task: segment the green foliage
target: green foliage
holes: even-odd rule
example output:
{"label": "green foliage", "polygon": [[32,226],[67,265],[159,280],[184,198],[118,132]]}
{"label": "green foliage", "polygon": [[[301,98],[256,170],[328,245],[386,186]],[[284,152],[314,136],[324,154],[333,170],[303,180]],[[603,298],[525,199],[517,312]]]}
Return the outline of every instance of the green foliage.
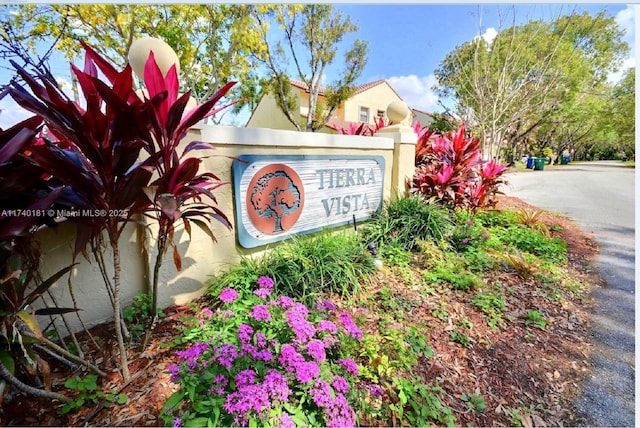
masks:
{"label": "green foliage", "polygon": [[128,396],[123,393],[119,393],[114,389],[106,393],[98,388],[97,381],[97,375],[88,375],[83,378],[77,376],[67,379],[64,386],[76,392],[76,397],[70,403],[63,405],[61,412],[65,414],[78,409],[86,405],[96,404],[101,401],[106,408],[113,404],[124,405],[128,400]]}
{"label": "green foliage", "polygon": [[512,225],[518,224],[519,220],[517,212],[509,210],[482,210],[475,213],[474,220],[485,227],[506,227]]}
{"label": "green foliage", "polygon": [[413,379],[409,380],[400,378],[393,377],[393,384],[395,388],[394,393],[394,397],[397,401],[387,406],[397,420],[401,421],[402,425],[415,426],[429,426],[433,423],[450,427],[455,426],[455,417],[451,408],[444,405],[440,397],[445,391],[439,386],[431,386],[421,383],[420,379]]}
{"label": "green foliage", "polygon": [[485,242],[491,238],[491,236],[481,223],[475,221],[468,211],[456,210],[454,213],[455,228],[454,228],[450,238],[450,242],[455,249],[460,252],[465,252],[474,249],[478,249],[484,247]]}
{"label": "green foliage", "polygon": [[488,290],[477,293],[471,300],[471,304],[479,308],[485,315],[487,319],[487,324],[492,328],[496,328],[496,326],[504,326],[503,312],[505,308],[505,304],[503,294],[497,291],[490,291]]}
{"label": "green foliage", "polygon": [[355,236],[348,233],[335,233],[323,232],[318,234],[293,238],[288,242],[280,245],[261,257],[243,260],[238,266],[234,266],[226,273],[210,281],[208,286],[212,292],[230,286],[243,290],[252,287],[253,278],[257,276],[269,276],[276,282],[277,292],[311,303],[316,295],[323,293],[334,293],[345,297],[352,296],[359,288],[360,281],[376,269],[372,257]]}
{"label": "green foliage", "polygon": [[543,330],[545,329],[549,321],[537,310],[529,310],[524,314],[522,316],[526,325],[532,324]]}
{"label": "green foliage", "polygon": [[455,257],[444,263],[439,263],[432,269],[422,271],[422,278],[429,284],[449,284],[455,289],[465,291],[480,288],[483,284],[482,280],[476,275],[468,271],[462,263]]}
{"label": "green foliage", "polygon": [[550,238],[537,231],[527,227],[517,226],[511,226],[504,229],[498,230],[495,232],[503,243],[514,247],[522,251],[525,251],[535,255],[544,260],[562,264],[567,263],[567,244],[559,238]]}
{"label": "green foliage", "polygon": [[540,271],[541,267],[536,257],[528,253],[515,250],[515,252],[500,254],[500,257],[523,279],[528,279],[534,277]]}
{"label": "green foliage", "polygon": [[[131,305],[123,310],[123,319],[127,322],[129,330],[133,338],[140,338],[146,329],[153,321],[154,317],[150,315],[153,311],[153,298],[151,293],[144,293],[140,292],[135,296]],[[155,315],[158,317],[164,317],[165,315],[163,311],[159,308],[155,308]]]}
{"label": "green foliage", "polygon": [[463,402],[465,402],[469,410],[480,413],[486,411],[486,402],[483,397],[476,393],[472,393],[470,394],[464,394],[460,397]]}
{"label": "green foliage", "polygon": [[547,237],[551,236],[550,230],[546,225],[540,218],[544,211],[540,210],[528,210],[522,209],[517,211],[517,213],[520,224],[524,225],[537,231]]}
{"label": "green foliage", "polygon": [[418,242],[424,240],[442,240],[449,232],[452,226],[450,217],[447,210],[438,204],[426,203],[416,196],[409,196],[396,199],[385,206],[381,213],[374,216],[362,229],[362,241],[367,242],[375,242],[378,247],[382,249],[387,245],[395,245],[407,251],[414,251],[418,249]]}
{"label": "green foliage", "polygon": [[396,244],[391,244],[383,247],[380,252],[382,257],[388,265],[393,266],[408,266],[411,261],[411,252],[405,250],[400,247]]}

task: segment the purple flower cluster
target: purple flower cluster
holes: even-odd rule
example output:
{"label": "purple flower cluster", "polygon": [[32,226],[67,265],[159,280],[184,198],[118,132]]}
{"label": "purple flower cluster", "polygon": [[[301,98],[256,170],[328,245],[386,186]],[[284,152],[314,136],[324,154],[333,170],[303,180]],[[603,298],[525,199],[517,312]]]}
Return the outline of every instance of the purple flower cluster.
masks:
{"label": "purple flower cluster", "polygon": [[320,310],[322,310],[333,311],[337,309],[336,305],[329,301],[325,300],[316,304],[316,308]]}
{"label": "purple flower cluster", "polygon": [[225,393],[225,388],[228,384],[228,380],[225,375],[221,374],[220,374],[213,379],[213,383],[209,390],[209,392],[216,395],[221,396]]}
{"label": "purple flower cluster", "polygon": [[203,353],[209,349],[209,345],[205,343],[201,342],[197,342],[187,349],[183,351],[177,351],[176,355],[183,360],[187,361],[189,368],[192,369],[196,367],[198,363],[198,359],[202,356]]}
{"label": "purple flower cluster", "polygon": [[[257,281],[259,288],[254,292],[262,301],[250,296],[241,301],[238,292],[230,288],[223,289],[218,297],[225,303],[240,302],[214,314],[208,308],[201,312],[201,326],[211,326],[211,322],[222,323],[213,338],[195,343],[185,350],[176,352],[180,364],[171,364],[166,367],[172,382],[200,382],[202,392],[218,402],[226,414],[225,421],[229,424],[245,426],[250,422],[269,420],[271,424],[287,427],[296,426],[286,411],[273,412],[290,400],[305,400],[303,395],[308,393],[306,403],[313,402],[323,410],[323,421],[326,426],[355,426],[355,415],[346,398],[352,382],[358,379],[359,372],[357,364],[351,359],[341,359],[336,362],[344,369],[345,377],[332,373],[331,348],[339,341],[338,330],[346,331],[351,337],[359,340],[364,336],[347,312],[338,313],[336,305],[326,300],[318,304],[317,309],[332,312],[331,319],[339,318],[340,323],[312,318],[306,306],[286,296],[268,299],[274,287],[273,279],[262,276]],[[183,407],[187,412],[182,417],[196,415],[187,407]],[[236,317],[236,321],[226,321],[231,316]],[[235,325],[235,334],[228,328]],[[284,336],[288,341],[279,342]],[[191,376],[181,377],[185,372]],[[177,417],[178,424],[184,422]]]}
{"label": "purple flower cluster", "polygon": [[319,407],[324,409],[327,416],[327,427],[348,427],[355,426],[355,415],[353,410],[349,405],[347,400],[343,393],[336,390],[332,395],[331,386],[325,381],[321,380],[316,382],[314,386],[309,391],[315,404]]}
{"label": "purple flower cluster", "polygon": [[347,372],[351,374],[355,377],[359,377],[359,369],[356,363],[351,359],[339,359],[337,362],[343,366],[346,370]]}
{"label": "purple flower cluster", "polygon": [[314,325],[305,318],[308,314],[308,309],[302,304],[296,303],[285,312],[287,325],[294,331],[299,342],[304,343],[306,342],[314,336],[316,332]]}
{"label": "purple flower cluster", "polygon": [[353,321],[348,313],[344,312],[340,312],[340,319],[343,325],[349,334],[356,339],[361,340],[363,336],[363,332],[357,326]]}
{"label": "purple flower cluster", "polygon": [[307,345],[307,353],[317,361],[322,363],[326,358],[325,347],[323,342],[317,339],[312,339]]}
{"label": "purple flower cluster", "polygon": [[270,408],[273,401],[285,402],[290,397],[291,391],[287,384],[287,380],[285,376],[272,369],[268,371],[262,382],[256,382],[256,372],[251,369],[240,371],[235,377],[236,387],[236,391],[227,395],[225,403],[223,407],[229,414],[235,415],[234,424],[239,424],[245,426],[252,413],[260,415],[265,410]]}
{"label": "purple flower cluster", "polygon": [[257,281],[257,283],[260,288],[269,289],[269,290],[273,289],[274,285],[274,281],[270,277],[264,276],[260,276]]}
{"label": "purple flower cluster", "polygon": [[234,290],[228,287],[223,289],[220,293],[219,297],[222,301],[226,303],[230,303],[237,299],[239,297],[238,293]]}
{"label": "purple flower cluster", "polygon": [[261,321],[270,322],[271,318],[271,315],[268,309],[265,305],[257,305],[252,308],[251,315],[249,315],[257,321]]}

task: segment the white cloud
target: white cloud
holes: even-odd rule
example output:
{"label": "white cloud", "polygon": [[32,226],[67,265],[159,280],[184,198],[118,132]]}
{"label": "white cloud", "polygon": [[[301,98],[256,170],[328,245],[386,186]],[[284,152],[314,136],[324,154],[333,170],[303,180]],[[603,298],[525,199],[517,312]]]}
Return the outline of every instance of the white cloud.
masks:
{"label": "white cloud", "polygon": [[627,42],[631,48],[629,55],[623,62],[619,71],[615,73],[611,73],[608,77],[608,81],[611,83],[618,83],[628,69],[636,66],[636,46],[635,26],[636,16],[640,17],[640,6],[634,5],[627,5],[627,7],[618,12],[615,17],[615,20],[618,25],[625,33],[622,39]]}
{"label": "white cloud", "polygon": [[433,112],[438,106],[438,96],[433,92],[432,87],[437,81],[433,74],[421,77],[414,74],[404,76],[394,76],[386,79],[392,87],[409,106],[409,107],[429,112]]}
{"label": "white cloud", "polygon": [[0,128],[6,129],[18,123],[23,120],[33,116],[33,114],[19,106],[7,95],[4,99],[0,100]]}
{"label": "white cloud", "polygon": [[484,39],[487,44],[491,45],[493,41],[496,37],[498,35],[498,31],[494,28],[490,26],[484,33],[480,35],[475,37],[474,40],[476,40],[480,38]]}
{"label": "white cloud", "polygon": [[631,44],[634,44],[635,26],[635,21],[636,9],[639,7],[635,5],[627,5],[627,7],[616,14],[615,20],[619,27],[625,31],[624,40]]}

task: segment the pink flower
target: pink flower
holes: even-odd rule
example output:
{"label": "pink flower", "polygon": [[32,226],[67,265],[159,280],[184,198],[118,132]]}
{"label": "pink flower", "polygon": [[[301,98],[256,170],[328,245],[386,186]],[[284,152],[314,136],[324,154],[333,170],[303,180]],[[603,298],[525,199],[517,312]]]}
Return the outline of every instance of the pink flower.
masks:
{"label": "pink flower", "polygon": [[326,358],[325,347],[322,341],[315,339],[310,341],[307,345],[307,353],[315,359],[316,361],[321,362],[325,361]]}
{"label": "pink flower", "polygon": [[239,297],[238,293],[234,290],[230,288],[227,287],[222,290],[219,296],[219,297],[222,301],[226,303],[230,303],[237,299]]}
{"label": "pink flower", "polygon": [[264,321],[269,322],[271,319],[271,315],[269,312],[268,308],[264,305],[257,305],[252,308],[251,315],[251,317],[258,321]]}
{"label": "pink flower", "polygon": [[262,276],[258,278],[257,283],[260,288],[271,289],[274,287],[274,281],[270,277],[264,276]]}
{"label": "pink flower", "polygon": [[343,325],[349,334],[349,335],[358,340],[362,340],[363,334],[359,327],[355,324],[348,313],[342,312],[340,315],[340,319]]}

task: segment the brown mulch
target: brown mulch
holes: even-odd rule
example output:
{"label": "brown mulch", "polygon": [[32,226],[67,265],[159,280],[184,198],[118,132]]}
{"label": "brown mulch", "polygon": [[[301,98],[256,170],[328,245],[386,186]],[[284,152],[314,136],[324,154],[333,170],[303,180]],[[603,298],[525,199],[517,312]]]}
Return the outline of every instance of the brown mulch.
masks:
{"label": "brown mulch", "polygon": [[[581,421],[571,412],[571,400],[579,391],[581,381],[590,371],[588,361],[591,350],[588,341],[590,300],[588,290],[554,301],[514,274],[496,271],[493,279],[501,282],[506,292],[505,327],[494,329],[488,327],[483,314],[468,302],[469,297],[455,292],[447,299],[448,323],[433,317],[426,297],[415,295],[418,291],[406,286],[398,276],[384,269],[371,286],[396,284],[399,297],[426,302],[410,315],[419,317],[429,327],[424,333],[434,351],[434,357],[422,359],[415,371],[427,384],[437,384],[444,389],[443,402],[454,411],[457,426],[512,426],[518,424],[529,426],[560,426],[577,425]],[[163,345],[179,334],[180,318],[193,312],[188,306],[175,306],[166,309],[145,352],[130,351],[130,369],[132,380],[124,386],[116,370],[117,358],[108,343],[100,343],[98,347],[87,344],[87,359],[101,361],[109,375],[100,385],[105,389],[114,389],[129,396],[126,404],[107,407],[92,405],[66,415],[60,413],[61,404],[22,395],[13,395],[6,398],[0,410],[0,426],[162,426],[163,422],[158,416],[163,403],[177,389],[164,371],[167,364],[174,361],[173,350]],[[582,231],[570,220],[545,212],[540,218],[549,226],[557,224],[552,233],[569,243],[569,263],[572,277],[584,279],[593,286],[598,286],[599,279],[592,269],[594,259],[599,249],[593,237]],[[450,334],[455,322],[463,317],[474,323],[469,333],[470,344],[466,347],[451,341]],[[63,384],[68,377],[87,373],[72,371],[51,361],[53,390],[65,391]],[[550,323],[544,330],[525,325],[520,316],[531,308],[540,311]],[[486,401],[486,409],[481,412],[473,411],[464,406],[461,396],[476,393]],[[503,196],[497,208],[538,210],[518,199]]]}

